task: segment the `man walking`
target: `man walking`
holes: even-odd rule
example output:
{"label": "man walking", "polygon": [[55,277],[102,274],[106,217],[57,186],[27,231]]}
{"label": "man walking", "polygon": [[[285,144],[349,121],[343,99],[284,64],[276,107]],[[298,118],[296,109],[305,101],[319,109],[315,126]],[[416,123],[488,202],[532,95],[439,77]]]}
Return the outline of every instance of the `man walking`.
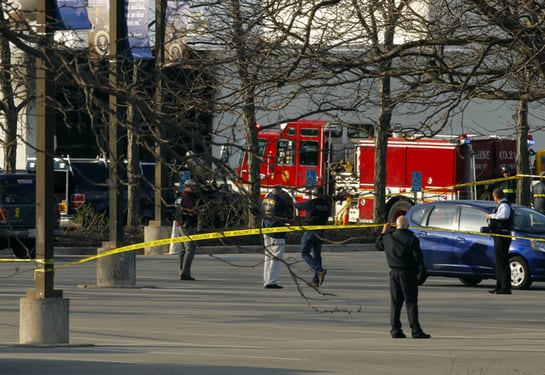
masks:
{"label": "man walking", "polygon": [[390,313],[392,338],[407,338],[402,329],[400,318],[401,311],[404,301],[413,338],[426,339],[432,336],[423,331],[419,323],[418,302],[418,280],[425,275],[422,253],[419,240],[408,228],[408,221],[405,216],[399,216],[396,221],[397,229],[391,232],[389,223],[384,225],[381,233],[374,244],[379,251],[385,251],[386,259],[390,269],[390,285],[391,307]]}
{"label": "man walking", "polygon": [[[323,284],[327,270],[323,268],[321,255],[322,241],[324,234],[324,230],[306,231],[302,234],[301,244],[301,256],[314,272],[312,286],[317,287]],[[327,224],[330,214],[330,203],[328,199],[324,194],[324,189],[321,185],[314,188],[313,193],[316,197],[307,201],[295,204],[295,207],[300,210],[304,210],[306,214],[304,222],[305,225],[323,225]]]}
{"label": "man walking", "polygon": [[490,293],[497,294],[511,294],[511,273],[509,265],[509,258],[508,254],[511,241],[511,231],[513,227],[513,221],[514,217],[512,208],[502,189],[496,187],[492,193],[493,200],[497,203],[494,213],[485,215],[490,221],[490,229],[493,234],[494,247],[494,251],[496,259],[496,288],[490,291]]}

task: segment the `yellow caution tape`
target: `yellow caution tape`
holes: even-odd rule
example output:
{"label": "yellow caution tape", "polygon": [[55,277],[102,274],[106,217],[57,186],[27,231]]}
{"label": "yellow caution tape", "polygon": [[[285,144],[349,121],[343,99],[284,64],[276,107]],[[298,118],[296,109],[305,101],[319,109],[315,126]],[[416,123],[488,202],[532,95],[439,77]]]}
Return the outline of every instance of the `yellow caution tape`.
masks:
{"label": "yellow caution tape", "polygon": [[[152,247],[184,242],[236,237],[252,235],[302,231],[326,230],[335,229],[359,229],[377,227],[382,227],[384,224],[357,224],[353,225],[335,225],[291,226],[264,228],[244,229],[225,231],[204,233],[187,236],[182,236],[145,242],[124,246],[109,250],[104,251],[97,254],[64,264],[56,267],[58,269],[88,262],[104,257],[141,249],[147,247]],[[531,241],[545,241],[545,239],[519,236],[515,236],[480,232],[451,230],[443,228],[425,227],[411,227],[411,229],[415,229],[436,230],[448,233],[459,233],[474,234],[484,236],[510,237],[514,239],[523,239]],[[0,262],[35,262],[38,267],[34,270],[35,275],[40,272],[54,272],[54,268],[46,268],[45,265],[52,265],[55,259],[13,259],[0,259]]]}
{"label": "yellow caution tape", "polygon": [[225,231],[204,233],[187,236],[182,236],[151,241],[129,245],[101,252],[98,254],[65,264],[56,268],[60,268],[83,263],[98,259],[104,257],[140,249],[147,247],[153,247],[193,241],[236,237],[260,234],[265,234],[289,232],[335,229],[354,229],[376,227],[382,226],[382,224],[358,224],[354,225],[335,225],[291,226],[264,228],[244,229]]}
{"label": "yellow caution tape", "polygon": [[[153,247],[200,240],[227,238],[261,234],[280,233],[284,232],[322,230],[339,229],[355,229],[375,227],[382,227],[384,224],[355,224],[351,225],[328,225],[300,226],[296,225],[280,227],[262,228],[244,229],[214,232],[197,234],[189,236],[182,236],[139,243],[104,251],[99,254],[91,256],[56,267],[61,268],[83,263],[109,256],[122,253],[141,249],[147,247]],[[451,189],[473,185],[479,185],[495,183],[507,180],[522,178],[539,178],[541,176],[517,174],[517,175],[505,178],[499,178],[466,183],[430,189],[428,190]],[[497,236],[517,238],[536,241],[545,241],[545,240],[540,238],[520,237],[514,237],[507,235],[449,230],[442,228],[438,228],[424,227],[428,230],[438,230],[446,232],[452,232],[474,234],[486,236]],[[34,259],[0,258],[0,262],[29,262],[44,263],[44,260]],[[47,272],[42,266],[34,272]]]}
{"label": "yellow caution tape", "polygon": [[[294,225],[290,226],[265,228],[243,229],[204,233],[187,236],[182,236],[138,243],[104,251],[99,254],[92,256],[70,263],[71,264],[83,263],[103,257],[141,249],[147,247],[153,247],[193,241],[199,241],[203,240],[247,236],[251,235],[288,232],[317,230],[340,229],[354,229],[374,227],[379,227],[383,224],[356,224],[354,225],[325,225],[303,226]],[[44,263],[44,260],[37,259],[0,258],[0,262],[29,262]]]}

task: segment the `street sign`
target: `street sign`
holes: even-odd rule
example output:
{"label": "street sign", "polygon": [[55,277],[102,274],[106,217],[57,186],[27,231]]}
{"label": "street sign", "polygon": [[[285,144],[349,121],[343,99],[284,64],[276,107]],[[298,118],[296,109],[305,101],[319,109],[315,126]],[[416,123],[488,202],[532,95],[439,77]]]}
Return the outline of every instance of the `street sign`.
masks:
{"label": "street sign", "polygon": [[306,173],[306,186],[308,190],[312,190],[316,185],[317,176],[316,171],[317,170],[307,170]]}
{"label": "street sign", "polygon": [[412,191],[415,192],[420,192],[422,189],[422,175],[421,171],[413,171],[412,174]]}

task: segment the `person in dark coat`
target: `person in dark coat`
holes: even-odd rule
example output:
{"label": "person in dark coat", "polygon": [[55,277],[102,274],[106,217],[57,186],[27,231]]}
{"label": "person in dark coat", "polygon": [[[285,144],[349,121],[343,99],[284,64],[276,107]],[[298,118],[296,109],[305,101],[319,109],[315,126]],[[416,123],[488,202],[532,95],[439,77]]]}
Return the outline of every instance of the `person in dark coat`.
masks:
{"label": "person in dark coat", "polygon": [[541,172],[539,182],[535,184],[532,188],[533,208],[539,212],[545,214],[545,172]]}
{"label": "person in dark coat", "polygon": [[391,325],[391,337],[396,338],[405,338],[400,318],[403,302],[405,304],[413,338],[431,338],[431,336],[423,331],[419,323],[418,302],[418,288],[419,280],[425,277],[425,272],[422,253],[419,239],[408,228],[408,219],[404,216],[399,216],[396,221],[397,229],[391,232],[389,223],[384,225],[381,233],[377,239],[375,245],[378,250],[385,252],[387,262],[390,268],[390,285],[391,307],[390,313]]}
{"label": "person in dark coat", "polygon": [[[315,288],[323,284],[327,269],[323,269],[321,252],[322,244],[322,240],[324,236],[324,230],[314,230],[310,231],[304,231],[301,241],[301,256],[314,272],[312,284]],[[324,187],[318,186],[313,189],[315,198],[295,204],[295,209],[304,210],[306,214],[304,222],[305,225],[326,225],[330,216],[331,207],[329,199],[324,193]]]}
{"label": "person in dark coat", "polygon": [[[516,189],[517,183],[516,179],[510,178],[500,183],[497,187],[503,190],[503,192],[507,200],[511,203],[515,203],[516,199]],[[502,165],[500,168],[500,172],[504,178],[512,177],[512,172],[511,168],[507,165]]]}
{"label": "person in dark coat", "polygon": [[[184,190],[177,198],[175,202],[175,214],[176,226],[179,236],[189,236],[196,233],[198,222],[198,214],[196,206],[197,202],[197,197],[196,193],[197,183],[192,179],[185,181]],[[180,280],[194,281],[195,279],[191,274],[191,268],[196,249],[196,245],[194,241],[182,242],[182,249],[179,254],[179,274]]]}

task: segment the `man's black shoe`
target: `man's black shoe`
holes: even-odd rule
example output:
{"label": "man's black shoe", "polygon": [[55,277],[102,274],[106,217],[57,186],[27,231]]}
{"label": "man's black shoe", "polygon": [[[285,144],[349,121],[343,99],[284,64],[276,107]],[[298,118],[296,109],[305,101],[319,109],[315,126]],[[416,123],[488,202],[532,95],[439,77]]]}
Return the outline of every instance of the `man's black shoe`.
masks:
{"label": "man's black shoe", "polygon": [[489,293],[496,294],[511,294],[513,293],[509,290],[492,290],[490,291],[489,292]]}
{"label": "man's black shoe", "polygon": [[427,339],[431,338],[431,335],[424,333],[426,332],[420,331],[422,332],[414,333],[412,334],[412,338],[419,339]]}
{"label": "man's black shoe", "polygon": [[391,334],[392,338],[397,339],[402,338],[406,338],[407,336],[402,332],[404,331],[392,331]]}
{"label": "man's black shoe", "polygon": [[284,287],[277,284],[269,284],[264,286],[265,289],[281,289]]}
{"label": "man's black shoe", "polygon": [[181,275],[180,278],[180,280],[194,281],[196,279],[188,275]]}
{"label": "man's black shoe", "polygon": [[494,294],[496,294],[497,290],[495,289],[491,290],[490,289],[489,293]]}

